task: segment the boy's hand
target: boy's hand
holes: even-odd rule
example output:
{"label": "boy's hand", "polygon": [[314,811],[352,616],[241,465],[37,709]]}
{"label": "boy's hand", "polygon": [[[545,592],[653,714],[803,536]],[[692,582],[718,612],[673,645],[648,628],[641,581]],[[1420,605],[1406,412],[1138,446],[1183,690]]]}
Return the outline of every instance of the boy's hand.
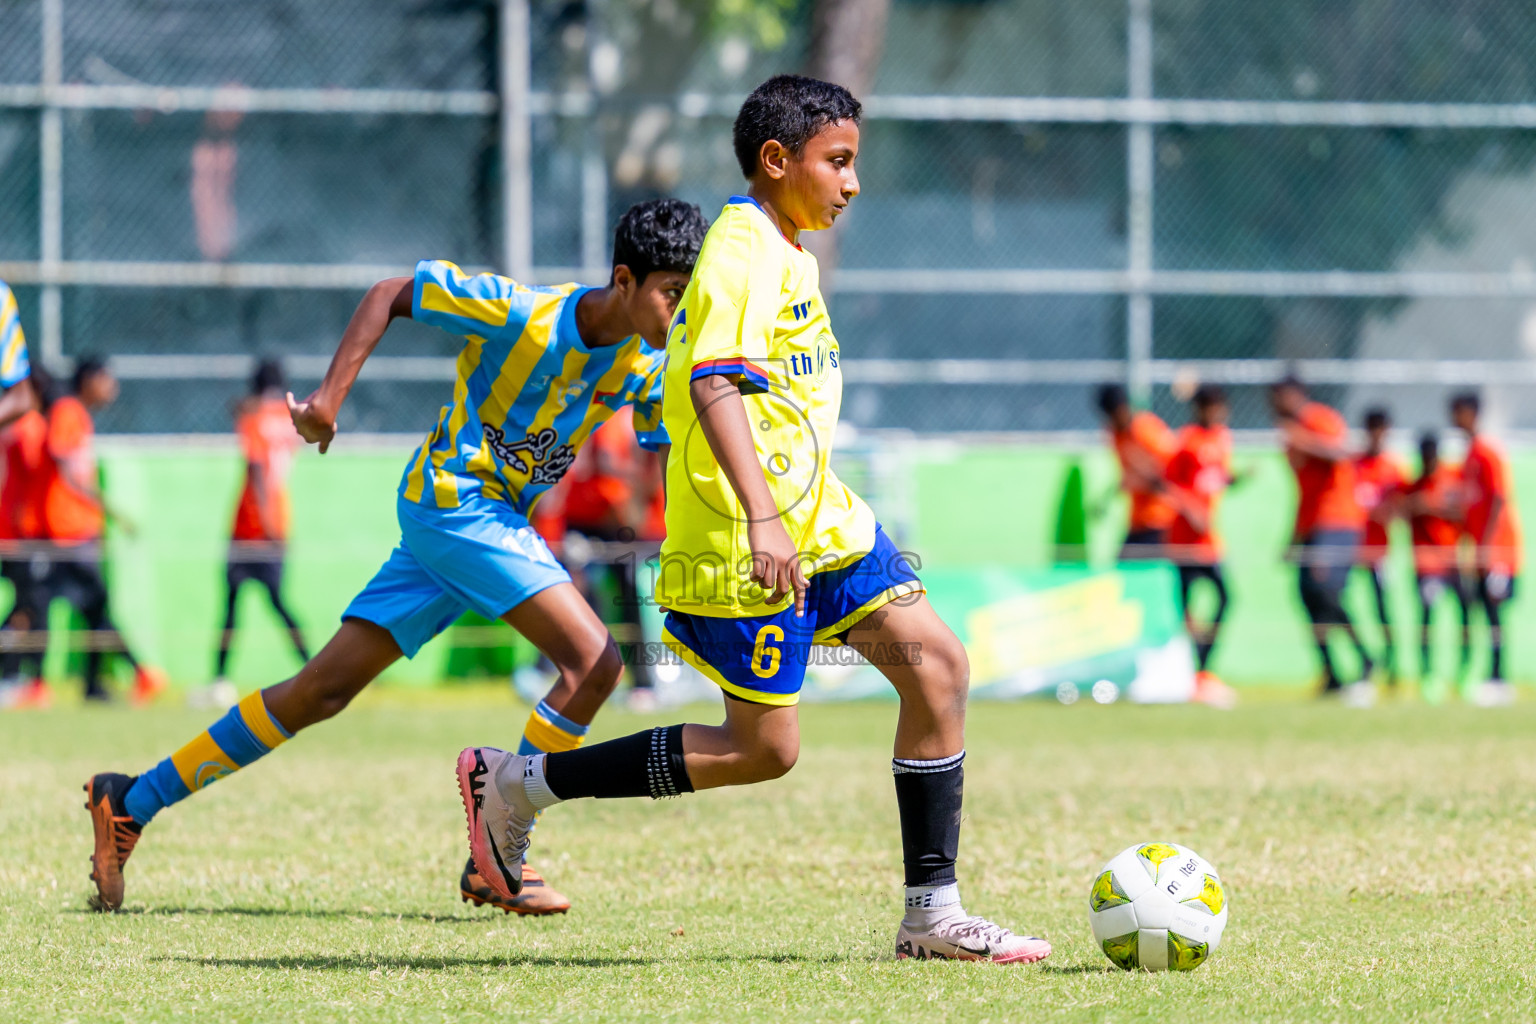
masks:
{"label": "boy's hand", "polygon": [[295,429],[306,443],[318,443],[320,453],[325,454],[336,433],[335,417],[317,401],[318,390],[302,402],[297,402],[290,391],[286,396],[288,409]]}
{"label": "boy's hand", "polygon": [[752,558],[751,580],[769,591],[768,604],[778,603],[787,593],[793,592],[796,617],[803,616],[808,585],[798,552],[779,519],[775,518],[751,522],[748,526],[748,537]]}

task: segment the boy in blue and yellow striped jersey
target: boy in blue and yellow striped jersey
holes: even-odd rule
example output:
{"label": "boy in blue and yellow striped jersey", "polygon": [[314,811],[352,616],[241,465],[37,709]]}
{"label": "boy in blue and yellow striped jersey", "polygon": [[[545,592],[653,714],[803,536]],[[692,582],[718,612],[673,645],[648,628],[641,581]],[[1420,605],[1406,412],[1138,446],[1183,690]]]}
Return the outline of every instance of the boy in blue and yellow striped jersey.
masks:
{"label": "boy in blue and yellow striped jersey", "polygon": [[[389,664],[416,651],[468,609],[506,621],[530,639],[559,669],[559,679],[528,720],[521,748],[535,753],[574,749],[620,677],[622,662],[616,644],[528,521],[534,503],[560,479],[594,431],[620,408],[631,405],[640,444],[664,451],[668,440],[659,418],[665,332],[692,270],[707,225],[697,208],[674,199],[640,203],[625,214],[616,230],[613,274],[607,287],[528,287],[492,274],[468,275],[449,262],[422,261],[411,278],[391,278],[373,286],[352,317],[321,386],[302,403],[287,397],[298,434],[325,453],[336,435],[336,416],[366,359],[394,317],[409,317],[464,337],[453,397],[405,469],[396,502],[402,540],[376,576],[350,604],[333,639],[291,679],[246,697],[220,721],[143,776],[96,774],[86,787],[96,835],[93,874],[100,906],[116,910],[123,897],[122,867],[144,827],[160,809],[249,764],[304,728],[337,714]],[[570,905],[522,864],[523,891],[502,899],[467,864],[460,886],[463,898],[520,913],[564,912]]]}
{"label": "boy in blue and yellow striped jersey", "polygon": [[37,407],[37,400],[31,381],[31,367],[25,336],[21,326],[17,302],[13,292],[4,281],[0,281],[0,429]]}

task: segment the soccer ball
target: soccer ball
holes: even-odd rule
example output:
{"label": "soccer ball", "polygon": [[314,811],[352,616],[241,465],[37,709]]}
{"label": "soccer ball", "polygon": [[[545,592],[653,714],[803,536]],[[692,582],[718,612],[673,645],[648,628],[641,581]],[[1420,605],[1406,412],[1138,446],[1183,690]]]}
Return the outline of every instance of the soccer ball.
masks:
{"label": "soccer ball", "polygon": [[1096,877],[1089,896],[1089,918],[1094,937],[1110,960],[1122,969],[1191,970],[1203,963],[1218,946],[1227,920],[1227,897],[1216,869],[1190,849],[1174,844],[1154,842],[1130,847],[1111,859]]}

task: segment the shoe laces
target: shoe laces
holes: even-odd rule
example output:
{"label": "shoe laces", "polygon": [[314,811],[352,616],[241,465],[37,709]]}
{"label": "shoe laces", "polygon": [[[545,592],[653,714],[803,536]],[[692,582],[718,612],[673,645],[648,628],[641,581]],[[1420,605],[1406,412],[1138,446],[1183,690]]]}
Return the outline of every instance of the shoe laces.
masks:
{"label": "shoe laces", "polygon": [[[503,856],[508,863],[522,862],[531,844],[530,832],[535,821],[520,819],[514,814],[508,816],[508,829],[503,841]],[[517,835],[520,829],[521,835]]]}
{"label": "shoe laces", "polygon": [[113,816],[112,821],[112,839],[117,856],[119,867],[126,862],[136,845],[141,835],[140,831],[135,830],[131,827],[132,817],[123,817]]}
{"label": "shoe laces", "polygon": [[951,936],[958,939],[977,940],[986,943],[989,948],[995,948],[1005,944],[1015,936],[1013,932],[979,916],[968,916],[950,925]]}

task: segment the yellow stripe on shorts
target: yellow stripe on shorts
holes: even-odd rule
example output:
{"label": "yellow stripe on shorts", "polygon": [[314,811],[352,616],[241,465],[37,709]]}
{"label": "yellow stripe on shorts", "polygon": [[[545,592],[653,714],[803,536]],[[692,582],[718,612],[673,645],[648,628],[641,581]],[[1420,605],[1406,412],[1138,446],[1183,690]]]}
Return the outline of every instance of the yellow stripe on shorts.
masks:
{"label": "yellow stripe on shorts", "polygon": [[813,639],[813,643],[826,646],[843,646],[842,641],[833,639],[835,635],[854,626],[876,610],[900,598],[916,593],[926,593],[925,588],[919,580],[910,580],[889,588],[830,626],[816,630]]}

